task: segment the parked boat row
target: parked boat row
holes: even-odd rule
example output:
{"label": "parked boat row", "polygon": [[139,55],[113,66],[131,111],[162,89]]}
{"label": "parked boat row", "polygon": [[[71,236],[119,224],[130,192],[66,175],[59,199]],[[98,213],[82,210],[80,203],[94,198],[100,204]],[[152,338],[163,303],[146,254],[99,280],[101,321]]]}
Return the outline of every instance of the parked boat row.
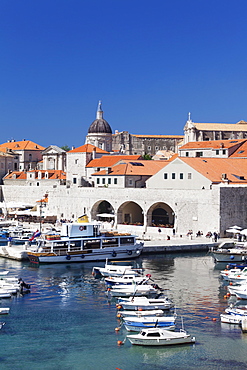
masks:
{"label": "parked boat row", "polygon": [[[121,266],[106,263],[104,268],[94,267],[92,271],[93,275],[100,275],[104,281],[109,298],[117,299],[117,316],[121,321],[121,327],[124,327],[128,332],[138,332],[133,334],[127,334],[125,339],[129,340],[131,344],[138,345],[150,345],[154,346],[178,344],[194,343],[196,339],[188,334],[183,330],[176,332],[174,331],[177,317],[176,312],[169,311],[174,306],[168,297],[162,295],[163,289],[153,282],[150,273],[144,276],[144,272],[139,269],[135,269],[130,265]],[[124,344],[120,340],[118,344]]]}

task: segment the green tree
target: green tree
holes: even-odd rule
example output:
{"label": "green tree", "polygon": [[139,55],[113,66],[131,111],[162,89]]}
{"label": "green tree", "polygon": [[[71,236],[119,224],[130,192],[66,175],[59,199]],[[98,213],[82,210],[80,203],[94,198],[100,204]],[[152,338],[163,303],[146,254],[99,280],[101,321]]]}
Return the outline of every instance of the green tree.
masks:
{"label": "green tree", "polygon": [[145,154],[141,157],[145,160],[152,160],[152,158],[149,154]]}
{"label": "green tree", "polygon": [[60,148],[66,151],[70,151],[72,149],[67,145],[65,145]]}

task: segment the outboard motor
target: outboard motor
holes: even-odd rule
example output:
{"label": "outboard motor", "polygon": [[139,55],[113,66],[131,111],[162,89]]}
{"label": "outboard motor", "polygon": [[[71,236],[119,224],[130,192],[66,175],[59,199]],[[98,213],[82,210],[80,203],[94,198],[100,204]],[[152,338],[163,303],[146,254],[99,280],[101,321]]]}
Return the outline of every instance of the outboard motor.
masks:
{"label": "outboard motor", "polygon": [[24,287],[27,291],[25,292],[30,292],[30,290],[31,286],[23,281],[22,278],[19,278],[18,283],[19,281],[20,289],[20,293],[23,294]]}

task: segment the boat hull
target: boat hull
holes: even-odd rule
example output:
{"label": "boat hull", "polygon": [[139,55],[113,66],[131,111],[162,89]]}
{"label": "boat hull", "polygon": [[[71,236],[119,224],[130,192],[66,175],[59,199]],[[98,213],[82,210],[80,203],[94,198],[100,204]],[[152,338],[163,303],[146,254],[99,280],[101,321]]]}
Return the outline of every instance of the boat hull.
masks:
{"label": "boat hull", "polygon": [[109,248],[104,248],[95,250],[91,250],[89,253],[84,251],[73,252],[69,252],[65,255],[58,255],[54,253],[48,253],[28,252],[28,257],[30,262],[38,264],[43,263],[47,264],[50,263],[66,263],[81,262],[104,261],[107,259],[111,259],[111,261],[122,259],[126,259],[135,258],[139,257],[142,251],[142,247],[137,247],[133,248],[133,247],[128,247],[124,249],[120,248],[119,249],[115,248],[114,250]]}
{"label": "boat hull", "polygon": [[247,250],[239,252],[237,252],[237,253],[233,251],[216,251],[212,253],[213,257],[214,258],[216,262],[230,263],[234,261],[235,262],[243,262],[247,257]]}
{"label": "boat hull", "polygon": [[131,344],[135,345],[148,346],[163,346],[172,345],[187,344],[191,344],[195,343],[195,338],[189,335],[185,337],[179,338],[147,338],[143,339],[138,336],[131,335],[127,335],[127,337],[131,343]]}
{"label": "boat hull", "polygon": [[127,331],[133,331],[138,332],[146,328],[153,328],[157,327],[158,328],[162,328],[166,330],[171,330],[169,331],[175,330],[175,326],[174,323],[148,323],[143,324],[141,323],[129,324],[125,322],[124,325]]}

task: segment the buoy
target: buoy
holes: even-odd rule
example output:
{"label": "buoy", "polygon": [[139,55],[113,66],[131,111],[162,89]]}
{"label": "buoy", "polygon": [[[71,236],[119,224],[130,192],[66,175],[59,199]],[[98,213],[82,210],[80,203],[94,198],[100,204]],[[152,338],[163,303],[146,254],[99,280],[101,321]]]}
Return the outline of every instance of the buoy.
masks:
{"label": "buoy", "polygon": [[110,291],[112,289],[108,288],[107,287],[107,291]]}
{"label": "buoy", "polygon": [[138,308],[138,311],[142,311],[143,309],[142,308]]}
{"label": "buoy", "polygon": [[119,331],[120,329],[121,328],[117,327],[116,326],[115,331]]}
{"label": "buoy", "polygon": [[213,318],[212,321],[217,321],[217,319],[215,318]]}
{"label": "buoy", "polygon": [[227,293],[227,297],[230,297],[231,294],[229,293]]}
{"label": "buoy", "polygon": [[121,305],[117,305],[117,309],[121,309],[123,307]]}
{"label": "buoy", "polygon": [[206,316],[205,319],[208,319],[210,317]]}
{"label": "buoy", "polygon": [[117,315],[117,318],[121,318],[121,314],[119,312]]}
{"label": "buoy", "polygon": [[123,342],[120,340],[118,340],[117,343],[119,345],[123,345]]}
{"label": "buoy", "polygon": [[234,284],[231,282],[228,284],[232,286]]}
{"label": "buoy", "polygon": [[227,295],[224,295],[224,299],[227,299]]}

